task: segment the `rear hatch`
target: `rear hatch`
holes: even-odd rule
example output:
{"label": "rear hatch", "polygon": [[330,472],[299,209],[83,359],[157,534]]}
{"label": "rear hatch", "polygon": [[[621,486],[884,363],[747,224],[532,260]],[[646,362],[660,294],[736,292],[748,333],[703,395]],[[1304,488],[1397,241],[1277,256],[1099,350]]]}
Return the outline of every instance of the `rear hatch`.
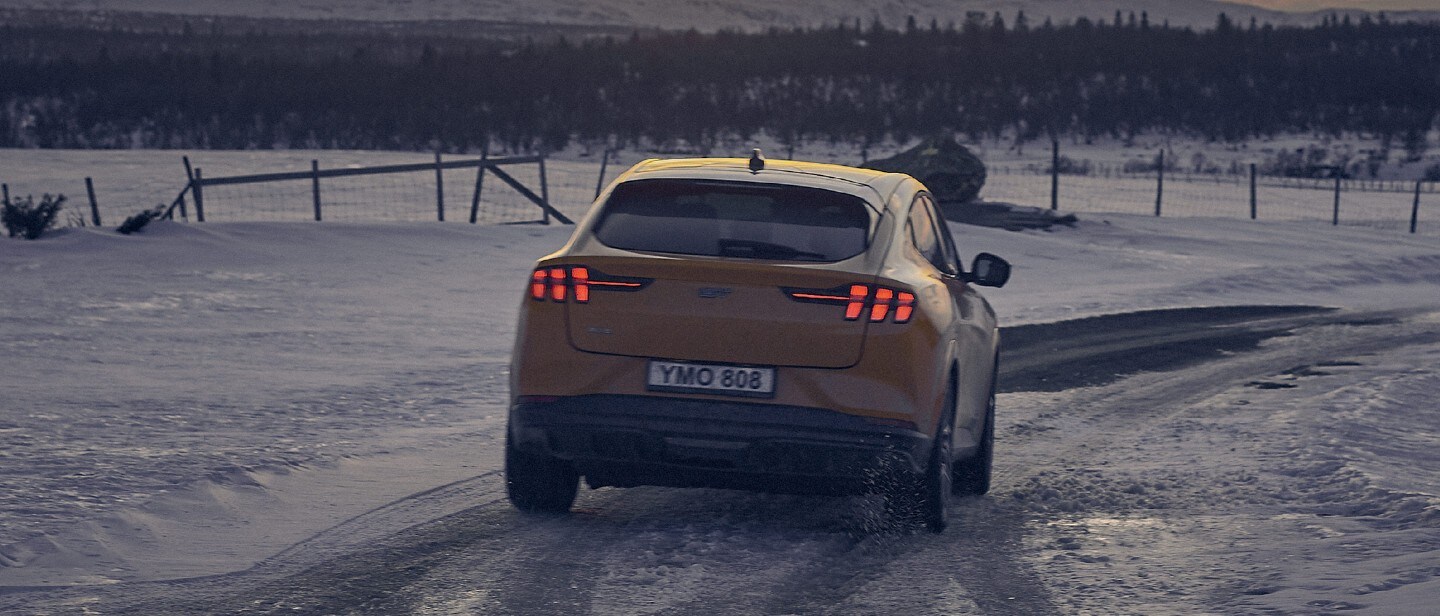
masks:
{"label": "rear hatch", "polygon": [[610,250],[589,258],[576,255],[566,260],[585,265],[594,282],[588,303],[568,305],[568,324],[571,344],[584,351],[667,359],[761,365],[839,368],[856,364],[862,352],[866,328],[865,319],[846,320],[849,286],[870,281],[874,274],[861,271],[871,238],[875,210],[858,196],[819,188],[744,182],[666,179],[630,181],[617,186],[592,227],[593,237]]}
{"label": "rear hatch", "polygon": [[841,300],[796,299],[792,295],[844,298],[856,274],[743,262],[611,257],[586,261],[590,276],[598,281],[621,280],[644,287],[612,287],[592,283],[588,303],[567,306],[569,336],[573,346],[584,351],[666,359],[762,365],[838,368],[856,364],[863,349],[866,320],[845,320],[846,304]]}

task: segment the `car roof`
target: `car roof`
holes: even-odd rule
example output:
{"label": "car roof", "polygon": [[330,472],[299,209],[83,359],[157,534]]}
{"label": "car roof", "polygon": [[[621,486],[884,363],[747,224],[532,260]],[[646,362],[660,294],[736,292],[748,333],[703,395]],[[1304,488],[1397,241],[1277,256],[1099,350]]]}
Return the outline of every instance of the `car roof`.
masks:
{"label": "car roof", "polygon": [[784,160],[766,160],[762,170],[751,172],[748,158],[683,158],[678,159],[653,159],[642,161],[631,169],[625,181],[648,179],[695,179],[784,184],[820,188],[857,195],[883,211],[887,198],[900,184],[909,179],[907,175],[833,164]]}

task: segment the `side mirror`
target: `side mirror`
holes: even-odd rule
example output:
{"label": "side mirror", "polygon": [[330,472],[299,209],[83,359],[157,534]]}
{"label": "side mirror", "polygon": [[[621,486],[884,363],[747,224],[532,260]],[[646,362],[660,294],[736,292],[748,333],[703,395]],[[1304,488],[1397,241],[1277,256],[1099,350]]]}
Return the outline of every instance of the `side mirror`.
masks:
{"label": "side mirror", "polygon": [[1010,276],[1011,266],[1007,261],[995,255],[988,253],[980,253],[974,258],[970,270],[966,275],[966,280],[977,285],[997,288],[1002,287],[1006,284]]}

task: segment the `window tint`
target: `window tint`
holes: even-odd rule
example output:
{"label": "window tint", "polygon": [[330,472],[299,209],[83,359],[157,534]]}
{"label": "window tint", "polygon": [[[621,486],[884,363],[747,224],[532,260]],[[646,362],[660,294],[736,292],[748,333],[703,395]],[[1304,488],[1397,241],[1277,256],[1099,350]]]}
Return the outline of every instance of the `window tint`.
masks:
{"label": "window tint", "polygon": [[943,254],[943,264],[936,264],[941,270],[951,274],[959,274],[958,263],[958,252],[948,224],[937,208],[933,199],[928,194],[921,197],[932,217],[936,222]]}
{"label": "window tint", "polygon": [[912,206],[908,224],[912,241],[916,249],[930,262],[943,270],[944,257],[933,219],[923,200],[917,199]]}
{"label": "window tint", "polygon": [[594,232],[598,240],[609,246],[629,250],[754,259],[808,261],[838,261],[861,253],[868,245],[870,219],[863,199],[822,189],[781,185],[685,180],[638,180],[618,185],[606,203]]}

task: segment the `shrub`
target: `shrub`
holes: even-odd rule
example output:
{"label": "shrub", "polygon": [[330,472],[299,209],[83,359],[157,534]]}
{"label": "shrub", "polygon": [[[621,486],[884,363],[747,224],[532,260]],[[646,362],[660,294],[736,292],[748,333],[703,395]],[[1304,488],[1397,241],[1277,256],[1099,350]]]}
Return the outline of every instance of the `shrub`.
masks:
{"label": "shrub", "polygon": [[1058,157],[1057,164],[1046,168],[1046,173],[1055,173],[1058,164],[1058,174],[1079,175],[1086,176],[1091,175],[1093,168],[1091,160],[1083,160],[1077,161],[1063,155]]}
{"label": "shrub", "polygon": [[46,193],[37,205],[31,195],[23,198],[6,199],[3,203],[3,213],[0,213],[0,222],[5,226],[10,238],[20,236],[29,240],[37,239],[47,230],[53,226],[66,198],[62,195],[52,196]]}
{"label": "shrub", "polygon": [[160,204],[154,208],[140,212],[127,218],[117,229],[117,232],[127,235],[141,230],[150,222],[163,216],[165,209],[165,204]]}
{"label": "shrub", "polygon": [[88,222],[83,212],[79,212],[73,210],[66,213],[66,227],[71,227],[82,228],[88,226]]}
{"label": "shrub", "polygon": [[1158,172],[1163,162],[1165,171],[1179,171],[1179,164],[1173,152],[1167,152],[1165,157],[1158,153],[1147,159],[1135,159],[1127,160],[1123,166],[1123,173],[1151,173]]}
{"label": "shrub", "polygon": [[1438,163],[1428,167],[1423,173],[1422,180],[1429,182],[1440,182],[1440,163]]}

